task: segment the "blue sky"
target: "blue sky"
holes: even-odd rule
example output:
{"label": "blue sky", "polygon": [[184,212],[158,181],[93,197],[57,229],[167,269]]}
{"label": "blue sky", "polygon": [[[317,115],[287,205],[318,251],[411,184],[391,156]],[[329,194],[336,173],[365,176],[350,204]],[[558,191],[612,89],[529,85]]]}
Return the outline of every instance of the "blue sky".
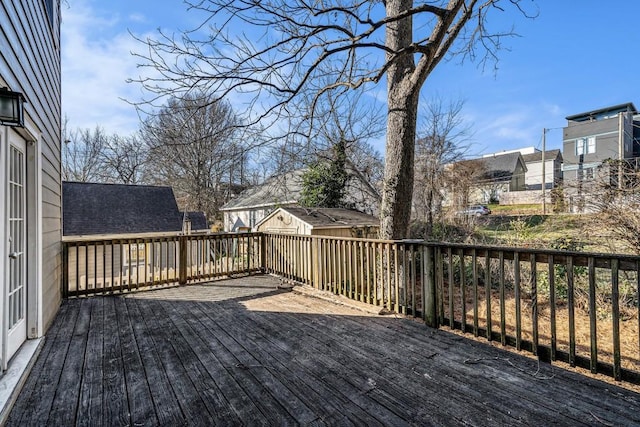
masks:
{"label": "blue sky", "polygon": [[[635,51],[640,39],[635,21],[640,19],[640,2],[624,0],[580,0],[536,0],[541,14],[533,21],[511,13],[497,14],[495,24],[507,29],[513,23],[519,36],[506,40],[496,74],[492,69],[483,70],[473,63],[459,64],[456,60],[440,64],[428,79],[423,89],[422,98],[465,99],[464,117],[474,131],[468,156],[530,146],[541,147],[542,128],[551,128],[547,135],[547,149],[561,148],[562,131],[566,116],[610,105],[633,101],[640,108],[640,85],[635,82],[640,59]],[[70,0],[62,8],[62,34],[63,110],[72,128],[101,126],[109,133],[129,134],[137,129],[139,120],[134,108],[122,100],[138,100],[141,96],[140,87],[125,80],[139,75],[138,61],[130,52],[142,52],[145,48],[131,36],[130,32],[141,38],[153,37],[159,28],[171,32],[192,28],[199,20],[180,0]],[[384,154],[384,143],[382,139],[373,143]],[[380,86],[378,97],[383,99],[385,87]]]}

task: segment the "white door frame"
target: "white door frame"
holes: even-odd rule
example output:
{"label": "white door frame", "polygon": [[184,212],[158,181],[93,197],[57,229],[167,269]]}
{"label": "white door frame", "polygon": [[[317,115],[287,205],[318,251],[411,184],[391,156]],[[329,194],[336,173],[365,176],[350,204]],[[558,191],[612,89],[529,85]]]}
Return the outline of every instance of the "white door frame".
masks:
{"label": "white door frame", "polygon": [[7,156],[5,163],[6,188],[5,209],[6,214],[5,242],[8,255],[5,259],[5,284],[4,289],[5,319],[7,330],[3,331],[7,338],[4,359],[10,359],[27,339],[27,272],[26,265],[28,257],[27,246],[27,201],[26,192],[27,188],[26,177],[27,142],[18,135],[12,133],[8,135]]}
{"label": "white door frame", "polygon": [[8,157],[10,140],[21,140],[25,142],[25,195],[26,209],[25,213],[26,227],[26,241],[24,242],[26,271],[26,338],[34,338],[42,336],[42,270],[41,266],[42,252],[42,238],[41,155],[41,151],[37,129],[29,117],[25,117],[25,127],[17,131],[12,128],[0,126],[0,190],[0,262],[0,271],[7,272],[0,275],[0,292],[3,296],[0,306],[0,372],[6,369],[9,361],[7,333],[8,309],[5,297],[8,277],[8,232],[7,225],[8,221],[7,190],[8,186],[6,166],[8,165]]}

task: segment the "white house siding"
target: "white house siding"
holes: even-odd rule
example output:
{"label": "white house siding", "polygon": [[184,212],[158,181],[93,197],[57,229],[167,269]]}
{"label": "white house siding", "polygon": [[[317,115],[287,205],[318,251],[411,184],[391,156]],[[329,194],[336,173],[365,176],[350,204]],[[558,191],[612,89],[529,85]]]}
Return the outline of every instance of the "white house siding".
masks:
{"label": "white house siding", "polygon": [[[32,160],[28,167],[28,179],[38,184],[30,190],[28,199],[36,201],[30,207],[29,231],[35,230],[39,239],[29,256],[29,269],[41,293],[38,297],[42,305],[35,322],[31,319],[28,323],[28,335],[33,337],[42,335],[51,323],[59,307],[61,299],[62,258],[61,253],[61,121],[60,30],[59,20],[60,0],[4,1],[0,2],[0,87],[7,86],[10,90],[22,92],[27,100],[25,107],[25,116],[29,131],[37,141],[28,147],[27,154]],[[51,6],[51,21],[46,9],[47,5]],[[37,297],[32,292],[29,298]],[[0,184],[5,185],[3,176]]]}
{"label": "white house siding", "polygon": [[[542,160],[537,162],[531,162],[527,163],[527,171],[525,175],[525,183],[528,188],[534,187],[537,188],[542,186]],[[554,159],[550,160],[545,160],[545,184],[547,188],[552,188],[555,186],[556,176],[556,167]]]}
{"label": "white house siding", "polygon": [[264,232],[270,232],[284,234],[290,234],[311,235],[312,227],[298,218],[282,210],[280,215],[270,217],[257,228],[257,231]]}
{"label": "white house siding", "polygon": [[267,208],[247,208],[243,210],[227,211],[224,212],[224,231],[231,231],[238,218],[242,221],[245,226],[253,229],[258,222],[259,222],[275,209],[275,207],[271,206]]}

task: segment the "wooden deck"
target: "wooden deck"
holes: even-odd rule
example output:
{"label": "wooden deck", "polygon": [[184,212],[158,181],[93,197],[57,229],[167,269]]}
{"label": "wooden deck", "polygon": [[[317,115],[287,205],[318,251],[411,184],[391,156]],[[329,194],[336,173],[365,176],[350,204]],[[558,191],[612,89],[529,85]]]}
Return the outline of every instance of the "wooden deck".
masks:
{"label": "wooden deck", "polygon": [[125,297],[96,297],[65,301],[48,335],[42,351],[7,423],[11,426],[50,425],[165,425],[510,425],[640,425],[640,394],[529,359],[443,330],[433,330],[414,320],[378,315],[291,292],[276,290],[277,280],[267,276],[258,276],[142,293]]}

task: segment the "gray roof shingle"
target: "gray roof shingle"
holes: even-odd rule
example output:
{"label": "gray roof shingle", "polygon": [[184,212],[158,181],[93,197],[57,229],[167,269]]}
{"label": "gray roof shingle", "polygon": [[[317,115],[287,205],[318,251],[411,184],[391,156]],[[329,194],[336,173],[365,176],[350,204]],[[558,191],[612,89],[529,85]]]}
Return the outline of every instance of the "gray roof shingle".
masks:
{"label": "gray roof shingle", "polygon": [[223,206],[220,210],[236,210],[263,206],[292,204],[297,203],[301,195],[302,189],[302,179],[305,169],[299,169],[294,171],[269,178],[262,184],[248,189],[244,191],[236,198],[230,201]]}
{"label": "gray roof shingle", "polygon": [[[251,209],[270,206],[287,206],[296,205],[300,199],[303,189],[302,178],[307,169],[303,168],[271,177],[262,184],[245,190],[236,198],[225,204],[220,210],[225,211],[233,211]],[[349,176],[346,186],[345,200],[354,205],[358,210],[377,212],[380,196],[370,183],[364,177],[351,162],[347,162],[346,168]]]}
{"label": "gray roof shingle", "polygon": [[[542,162],[542,151],[537,151],[531,154],[527,154],[522,156],[525,163],[536,162]],[[545,153],[545,161],[554,160],[559,157],[562,161],[562,156],[559,149],[555,149],[553,150],[547,150]]]}
{"label": "gray roof shingle", "polygon": [[[521,155],[519,152],[503,154],[458,162],[458,164],[467,166],[482,171],[483,178],[495,181],[501,181],[510,180],[515,172]],[[523,167],[526,167],[523,161]]]}
{"label": "gray roof shingle", "polygon": [[305,222],[315,228],[334,227],[367,226],[379,226],[379,220],[374,216],[352,210],[339,208],[315,208],[293,207],[286,207],[281,209]]}
{"label": "gray roof shingle", "polygon": [[187,212],[183,212],[187,220],[191,221],[191,230],[208,230],[208,222],[204,213],[200,211],[189,211]]}
{"label": "gray roof shingle", "polygon": [[63,182],[62,188],[63,214],[63,235],[68,236],[165,232],[174,232],[182,230],[182,216],[179,210],[171,187],[163,187],[139,185],[107,184],[68,182]]}

